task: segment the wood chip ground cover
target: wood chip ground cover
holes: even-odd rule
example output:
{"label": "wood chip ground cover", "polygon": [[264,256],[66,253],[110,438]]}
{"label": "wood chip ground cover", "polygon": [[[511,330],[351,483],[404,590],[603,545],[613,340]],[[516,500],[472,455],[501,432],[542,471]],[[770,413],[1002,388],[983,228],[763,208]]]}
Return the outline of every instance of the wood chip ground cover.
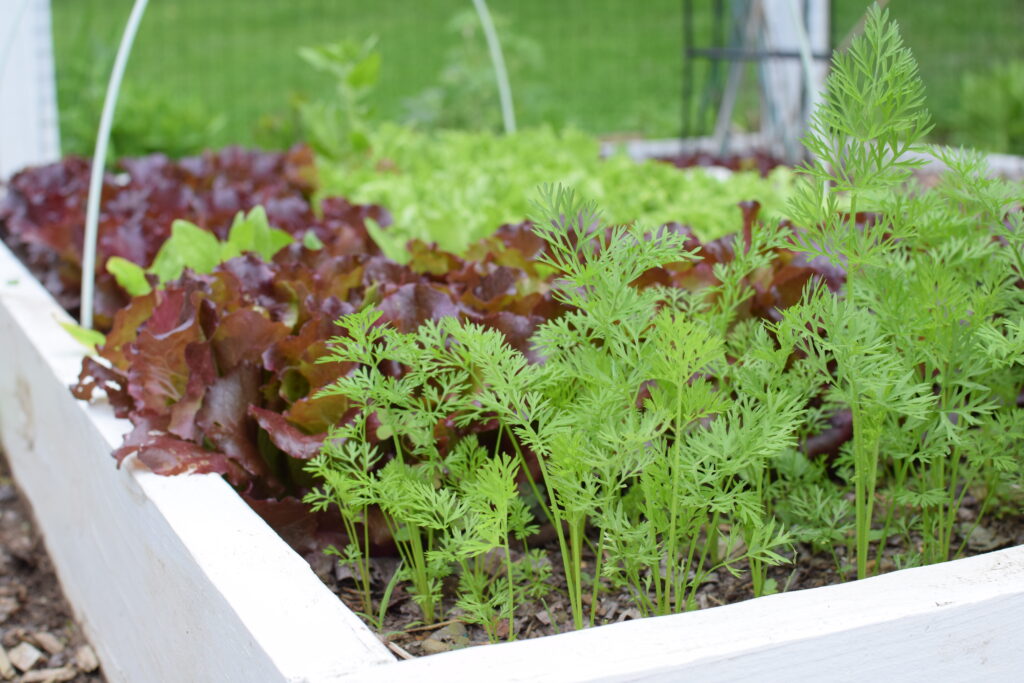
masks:
{"label": "wood chip ground cover", "polygon": [[74,620],[70,609],[64,598],[41,538],[35,529],[30,509],[15,486],[2,453],[0,453],[0,680],[10,680],[24,683],[70,681],[74,683],[96,683],[104,681],[95,653]]}

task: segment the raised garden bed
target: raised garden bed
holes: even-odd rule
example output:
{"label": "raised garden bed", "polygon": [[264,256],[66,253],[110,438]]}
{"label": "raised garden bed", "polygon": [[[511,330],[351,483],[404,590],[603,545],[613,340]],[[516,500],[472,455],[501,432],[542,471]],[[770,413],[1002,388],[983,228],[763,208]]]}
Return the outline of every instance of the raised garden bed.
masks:
{"label": "raised garden bed", "polygon": [[875,674],[907,680],[968,677],[1009,678],[1023,666],[1024,547],[831,587],[765,597],[726,607],[628,622],[534,640],[463,650],[400,664],[368,629],[323,586],[307,565],[217,476],[158,477],[129,462],[120,471],[112,467],[110,454],[130,425],[114,418],[108,406],[77,402],[66,389],[78,375],[83,351],[58,324],[70,319],[7,249],[0,247],[0,332],[4,350],[0,365],[0,431],[14,474],[31,501],[64,587],[111,680],[323,681],[340,680],[472,680],[485,675],[491,680],[674,680],[686,673],[703,680],[736,679],[780,667],[791,681],[829,676],[852,680]]}
{"label": "raised garden bed", "polygon": [[[74,395],[89,399],[96,382],[135,429],[116,454],[124,473],[107,475],[100,463],[129,425],[112,418],[107,404],[75,406],[65,392],[80,355],[59,328],[68,319],[5,251],[1,320],[10,348],[0,372],[12,389],[2,406],[3,436],[15,472],[34,499],[67,586],[115,679],[386,680],[418,677],[598,680],[753,677],[784,666],[787,678],[893,677],[1006,676],[1020,666],[1023,548],[694,613],[709,572],[745,561],[755,596],[774,593],[781,584],[764,572],[798,541],[826,547],[842,576],[867,577],[884,569],[894,537],[903,545],[895,566],[940,562],[974,543],[989,504],[1018,507],[1021,385],[1024,224],[1017,187],[984,179],[979,156],[936,153],[951,169],[932,195],[905,185],[918,163],[904,157],[929,127],[913,60],[876,9],[861,40],[837,60],[828,101],[811,122],[807,145],[815,155],[789,205],[790,223],[757,222],[758,203],[744,203],[741,232],[703,245],[683,226],[606,225],[566,188],[547,186],[532,223],[504,226],[476,262],[410,241],[407,267],[378,255],[364,208],[340,200],[353,222],[310,232],[313,215],[300,197],[301,233],[273,230],[263,209],[236,215],[222,243],[194,225],[176,222],[153,258],[106,263],[131,304],[117,313],[100,354],[112,367],[88,361]],[[296,509],[291,489],[321,512],[337,505],[349,543],[342,563],[360,571],[365,610],[374,609],[364,557],[395,542],[426,627],[433,628],[442,579],[459,563],[460,621],[481,625],[495,641],[518,620],[514,602],[547,580],[531,563],[515,579],[509,539],[533,535],[530,504],[515,477],[520,465],[558,541],[575,632],[396,664],[383,644],[338,603],[219,479],[156,479],[140,463],[163,475],[197,471],[221,473],[257,511]],[[688,613],[588,629],[604,584],[628,587],[642,614]],[[327,267],[293,289],[262,277],[308,257]],[[22,193],[12,234],[31,226],[51,234],[62,224],[47,213],[40,224]],[[529,313],[491,310],[526,292],[508,282],[533,272]],[[288,366],[278,343],[300,323],[301,358]],[[589,527],[596,531],[594,580],[585,575],[583,543]],[[285,420],[343,398],[303,430]],[[71,232],[56,235],[74,261],[74,205],[63,200]],[[305,331],[326,332],[337,319],[344,332],[311,348]],[[500,550],[506,579],[489,578],[485,554]],[[295,530],[279,515],[266,516],[296,548]],[[128,230],[106,242],[117,249],[147,233]],[[330,377],[310,373],[318,359],[334,362]],[[535,320],[535,306],[547,302],[553,319]],[[880,88],[871,74],[883,68],[894,76]],[[168,633],[138,628],[136,614]],[[493,430],[493,454],[476,436]],[[113,579],[116,601],[96,587]],[[55,265],[36,250],[33,267]],[[53,288],[69,271],[42,277]],[[389,534],[375,534],[378,512]]]}

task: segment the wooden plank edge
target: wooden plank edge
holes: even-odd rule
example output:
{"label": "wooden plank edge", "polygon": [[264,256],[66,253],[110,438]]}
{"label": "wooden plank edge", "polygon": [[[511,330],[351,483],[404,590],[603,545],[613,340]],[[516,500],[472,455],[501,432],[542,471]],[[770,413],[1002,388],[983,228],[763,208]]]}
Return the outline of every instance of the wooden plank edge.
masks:
{"label": "wooden plank edge", "polygon": [[372,633],[317,578],[310,569],[218,476],[157,477],[138,465],[116,470],[109,453],[130,425],[115,418],[103,402],[90,406],[72,398],[67,388],[77,374],[83,352],[57,322],[70,319],[4,246],[0,246],[0,385],[0,432],[15,478],[28,497],[67,596],[99,654],[109,681],[224,681],[323,680],[395,659]]}
{"label": "wooden plank edge", "polygon": [[632,621],[535,639],[448,652],[368,671],[343,679],[368,683],[391,681],[562,681],[736,681],[740,680],[833,681],[895,680],[906,681],[965,680],[1012,680],[1024,663],[1024,545],[1009,549],[938,565],[905,570],[865,580],[771,596],[690,613]]}

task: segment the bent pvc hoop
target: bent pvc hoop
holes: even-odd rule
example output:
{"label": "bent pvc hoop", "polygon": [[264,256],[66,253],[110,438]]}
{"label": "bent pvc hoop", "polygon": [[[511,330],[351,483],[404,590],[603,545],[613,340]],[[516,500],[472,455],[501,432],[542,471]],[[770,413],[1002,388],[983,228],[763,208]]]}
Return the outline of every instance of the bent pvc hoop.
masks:
{"label": "bent pvc hoop", "polygon": [[91,329],[93,323],[96,247],[103,175],[113,119],[124,72],[138,28],[149,0],[135,0],[117,52],[105,97],[92,162],[84,238],[81,283],[81,300],[80,323],[84,328]]}
{"label": "bent pvc hoop", "polygon": [[473,0],[479,18],[483,29],[488,46],[498,88],[504,126],[506,134],[516,133],[516,124],[511,89],[500,43],[491,15],[486,4],[485,0]]}

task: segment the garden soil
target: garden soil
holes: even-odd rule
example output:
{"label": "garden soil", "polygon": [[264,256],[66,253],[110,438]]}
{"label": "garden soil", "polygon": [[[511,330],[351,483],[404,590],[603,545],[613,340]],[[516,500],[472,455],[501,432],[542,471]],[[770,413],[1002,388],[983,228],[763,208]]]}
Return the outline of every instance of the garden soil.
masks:
{"label": "garden soil", "polygon": [[[392,592],[383,627],[377,632],[382,641],[400,658],[411,658],[489,643],[482,627],[463,623],[453,601],[446,597],[439,614],[446,615],[435,624],[422,625],[419,609],[400,585]],[[1024,544],[1024,505],[1000,517],[987,516],[980,525],[976,523],[977,501],[968,493],[959,512],[959,535],[954,541],[953,552],[963,544],[963,556],[970,556]],[[572,617],[565,590],[556,543],[530,543],[544,546],[553,565],[551,583],[554,589],[545,600],[521,604],[516,613],[513,626],[517,639],[540,637],[572,630]],[[839,561],[850,568],[841,575],[832,557],[823,553],[815,554],[808,546],[796,544],[795,563],[769,568],[769,577],[778,591],[794,591],[834,584],[855,578],[855,573],[840,546],[837,551]],[[695,594],[696,606],[701,609],[743,601],[754,597],[749,576],[743,571],[736,577],[724,568],[711,575]],[[328,555],[307,556],[317,576],[357,614],[362,609],[353,573]],[[642,617],[627,593],[602,594],[595,610],[595,624],[600,625]],[[377,590],[373,597],[377,611],[383,591],[398,564],[397,558],[372,558],[371,577]],[[903,552],[897,537],[892,537],[881,559],[880,574],[899,569],[895,557]],[[593,557],[585,558],[584,573],[593,568]],[[499,624],[499,636],[507,636],[508,624]],[[445,596],[451,596],[454,586],[445,585]],[[590,609],[589,596],[585,596],[588,614]],[[499,558],[495,558],[495,568],[500,567]],[[868,568],[874,572],[874,560]]]}
{"label": "garden soil", "polygon": [[47,683],[52,682],[97,683],[105,681],[94,651],[73,619],[71,611],[63,595],[41,537],[34,524],[28,503],[15,486],[6,461],[0,452],[0,681],[13,681],[23,683]]}

